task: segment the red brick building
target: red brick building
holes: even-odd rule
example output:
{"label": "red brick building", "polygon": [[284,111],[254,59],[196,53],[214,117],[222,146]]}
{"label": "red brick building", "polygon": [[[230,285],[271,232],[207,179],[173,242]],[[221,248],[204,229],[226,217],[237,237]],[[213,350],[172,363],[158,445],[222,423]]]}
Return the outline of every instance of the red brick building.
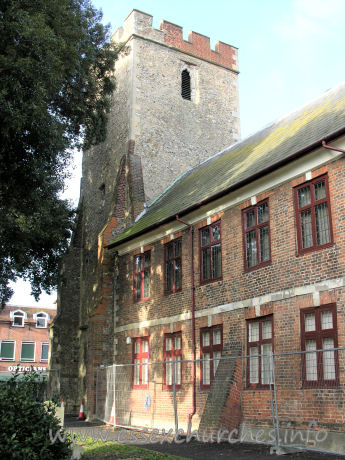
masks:
{"label": "red brick building", "polygon": [[38,372],[45,372],[48,370],[49,352],[49,327],[56,314],[56,306],[52,307],[34,307],[6,305],[4,309],[0,312],[0,379],[7,379],[14,372],[18,369],[18,372],[28,371],[32,368]]}
{"label": "red brick building", "polygon": [[[93,414],[95,397],[95,370],[98,365],[114,362],[140,364],[147,362],[245,356],[246,360],[239,358],[228,365],[214,361],[192,370],[191,364],[177,365],[176,372],[179,406],[179,424],[184,428],[192,418],[194,428],[225,426],[232,430],[244,422],[253,426],[265,426],[271,415],[268,363],[261,355],[282,354],[276,365],[280,417],[283,424],[290,422],[295,427],[305,428],[308,421],[317,420],[319,425],[336,432],[344,431],[345,355],[340,351],[300,354],[345,346],[345,211],[345,83],[302,108],[190,170],[162,194],[130,228],[113,240],[114,218],[103,232],[104,251],[101,255],[103,292],[102,301],[90,319],[87,379],[88,412]],[[162,404],[161,414],[147,425],[164,426],[164,417],[172,403],[169,393],[171,386],[170,367],[161,366],[159,397],[156,384],[151,391],[141,367],[135,365],[126,397],[134,408],[141,398],[140,389],[144,389]],[[114,323],[115,361],[112,349],[105,350],[102,329]],[[143,420],[132,416],[131,424],[143,425]],[[224,388],[224,375],[229,377]],[[192,379],[196,387],[193,397]],[[118,423],[128,424],[128,418]]]}
{"label": "red brick building", "polygon": [[[193,429],[225,427],[230,430],[243,426],[272,427],[272,371],[269,358],[274,353],[276,401],[281,425],[305,429],[312,420],[336,435],[344,434],[345,363],[345,319],[345,83],[263,129],[188,169],[148,205],[144,207],[146,188],[153,189],[156,182],[185,155],[189,158],[192,147],[204,152],[209,130],[191,125],[210,118],[217,127],[220,119],[209,115],[214,108],[207,98],[216,94],[220,99],[216,106],[223,116],[222,93],[213,92],[223,77],[206,78],[215,65],[235,74],[238,68],[233,67],[235,54],[231,51],[231,65],[213,61],[218,52],[205,54],[205,37],[192,49],[182,38],[181,28],[163,23],[163,30],[152,30],[145,13],[135,12],[129,18],[130,24],[142,28],[127,40],[138,40],[126,72],[119,67],[119,84],[131,80],[130,98],[121,100],[115,111],[125,108],[135,99],[141,101],[117,124],[131,129],[119,135],[114,131],[101,151],[85,151],[79,218],[69,251],[64,260],[59,290],[58,314],[53,326],[52,361],[61,371],[60,385],[69,411],[76,411],[83,396],[90,419],[99,409],[100,390],[108,392],[108,419],[113,404],[116,423],[123,425],[170,428],[174,408],[171,364],[174,360],[179,426],[185,428],[191,420]],[[117,372],[118,385],[101,386],[106,374],[99,367],[114,364],[124,364]],[[142,66],[156,61],[163,66],[168,51],[177,60],[168,73],[153,71]],[[162,145],[155,141],[155,131],[164,126],[168,130]],[[151,126],[143,126],[159,103],[161,121],[154,118]],[[151,60],[141,59],[144,45],[155,46]],[[179,146],[180,138],[189,139],[197,132],[200,140]],[[155,97],[160,86],[164,88],[173,81],[174,85],[162,97]],[[180,118],[169,125],[169,113]],[[147,81],[157,85],[153,92]],[[235,78],[229,87],[238,87]],[[117,157],[112,150],[120,147]],[[162,363],[148,367],[151,362]]]}

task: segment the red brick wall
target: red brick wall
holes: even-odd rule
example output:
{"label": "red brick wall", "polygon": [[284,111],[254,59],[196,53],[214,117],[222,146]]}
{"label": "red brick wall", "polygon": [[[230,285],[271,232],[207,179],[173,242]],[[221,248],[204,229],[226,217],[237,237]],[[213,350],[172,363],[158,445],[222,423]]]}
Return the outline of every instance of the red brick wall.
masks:
{"label": "red brick wall", "polygon": [[[194,241],[196,310],[251,298],[284,289],[311,284],[327,279],[340,277],[344,275],[345,241],[344,235],[345,219],[343,208],[344,199],[338,184],[345,183],[345,170],[339,168],[339,164],[344,164],[344,159],[327,166],[329,178],[334,240],[332,247],[314,251],[302,256],[297,255],[293,193],[293,186],[304,181],[304,176],[299,179],[285,184],[257,197],[257,201],[269,197],[272,264],[245,274],[244,270],[242,224],[241,226],[241,210],[249,206],[251,202],[244,202],[239,206],[229,209],[221,216],[215,216],[213,222],[221,217],[222,233],[222,260],[223,280],[200,285],[199,246],[199,238],[198,229],[207,224],[205,220],[195,226]],[[120,305],[126,306],[121,311],[118,326],[139,321],[148,313],[151,319],[177,314],[189,308],[190,294],[189,234],[187,229],[182,233],[182,292],[168,295],[164,294],[163,272],[164,268],[164,245],[166,239],[143,248],[151,251],[151,299],[137,303],[133,302],[133,262],[134,254],[126,255],[120,258]],[[313,177],[320,175],[325,168],[319,171],[314,171]]]}
{"label": "red brick wall", "polygon": [[162,21],[160,28],[166,32],[164,39],[167,44],[175,47],[187,52],[208,60],[237,70],[237,49],[230,45],[217,41],[215,47],[215,51],[210,49],[210,41],[209,37],[203,35],[195,32],[189,32],[188,41],[183,40],[183,28],[167,21]]}
{"label": "red brick wall", "polygon": [[[249,272],[244,272],[242,227],[241,220],[242,210],[251,205],[249,200],[212,218],[213,222],[220,219],[222,231],[222,280],[200,285],[199,244],[199,229],[206,225],[204,221],[195,226],[194,240],[195,268],[195,297],[196,311],[275,292],[344,276],[345,246],[345,219],[343,185],[345,181],[344,159],[333,163],[313,172],[313,178],[328,172],[333,226],[334,244],[330,247],[299,256],[297,252],[293,192],[293,187],[306,181],[304,175],[260,195],[256,200],[269,199],[271,245],[272,264]],[[133,302],[133,279],[134,257],[140,250],[119,258],[118,298],[117,327],[133,323],[181,314],[191,310],[189,233],[187,229],[174,237],[182,236],[182,292],[166,295],[164,291],[164,245],[169,239],[165,238],[144,248],[151,251],[151,299],[140,302]],[[338,423],[343,423],[344,377],[340,378],[340,388],[323,391],[316,389],[301,389],[300,356],[281,357],[276,364],[280,418],[284,421],[292,420],[301,425],[314,419],[329,423],[336,428]],[[235,377],[220,421],[222,425],[234,426],[242,420],[268,426],[271,419],[270,390],[257,390],[247,389],[245,383],[245,359],[238,361],[235,372]],[[273,314],[274,328],[274,352],[300,351],[300,309],[313,305],[313,296],[303,295],[261,305],[260,315]],[[212,316],[212,325],[223,324],[224,349],[230,354],[235,344],[240,342],[242,354],[246,355],[246,320],[255,317],[255,306]],[[117,363],[132,363],[132,347],[126,343],[126,337],[150,336],[150,361],[163,361],[163,343],[164,333],[171,332],[169,324],[159,326],[131,330],[117,334],[118,340]],[[345,288],[320,292],[320,304],[336,303],[337,309],[339,346],[345,346]],[[185,393],[179,393],[179,410],[181,427],[187,422],[187,415],[192,408],[191,370],[184,373]],[[183,359],[190,359],[192,355],[191,321],[173,323],[173,332],[182,331]],[[197,370],[197,413],[194,419],[199,421],[205,406],[208,392],[199,390],[199,370]],[[200,358],[199,329],[208,325],[208,316],[196,318],[196,355]],[[139,394],[132,390],[131,400],[134,405]],[[344,369],[345,360],[339,353],[340,369]],[[167,393],[163,393],[161,401],[165,400]],[[103,347],[103,361],[107,360]]]}
{"label": "red brick wall", "polygon": [[[313,388],[302,388],[301,371],[302,367],[300,354],[284,355],[274,357],[279,417],[282,423],[291,421],[298,426],[304,426],[313,420],[317,420],[318,426],[327,426],[331,424],[331,429],[338,429],[340,423],[343,429],[345,420],[344,415],[345,379],[344,372],[345,352],[341,350],[338,355],[340,374],[340,387],[323,389],[317,385]],[[300,296],[293,299],[273,303],[274,337],[274,353],[299,352],[301,348],[300,336],[300,309],[313,306],[312,296]],[[243,391],[243,415],[247,422],[258,424],[269,425],[271,418],[270,394],[268,390],[248,390]],[[320,293],[320,302],[322,306],[336,301],[337,307],[338,337],[338,345],[341,347],[345,346],[344,336],[345,326],[345,288]]]}

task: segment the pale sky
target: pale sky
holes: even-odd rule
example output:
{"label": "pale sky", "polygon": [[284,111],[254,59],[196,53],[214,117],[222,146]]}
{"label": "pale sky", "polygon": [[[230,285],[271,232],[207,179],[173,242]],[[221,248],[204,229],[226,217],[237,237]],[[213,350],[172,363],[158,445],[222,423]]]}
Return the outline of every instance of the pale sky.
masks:
{"label": "pale sky", "polygon": [[[345,0],[163,0],[93,0],[94,7],[103,9],[104,23],[111,23],[113,31],[120,26],[132,9],[138,9],[153,16],[153,26],[159,28],[160,21],[164,19],[183,27],[184,38],[188,39],[188,31],[193,30],[210,37],[212,49],[216,40],[230,44],[239,48],[239,82],[241,129],[242,138],[262,128],[270,122],[281,117],[338,84],[345,79]],[[79,192],[80,170],[80,154],[76,160],[72,179],[68,182],[65,195],[77,205]],[[27,284],[20,282],[15,285],[15,294],[9,303],[24,305],[36,305]],[[56,298],[56,294],[49,296],[42,294],[39,305],[51,305]]]}

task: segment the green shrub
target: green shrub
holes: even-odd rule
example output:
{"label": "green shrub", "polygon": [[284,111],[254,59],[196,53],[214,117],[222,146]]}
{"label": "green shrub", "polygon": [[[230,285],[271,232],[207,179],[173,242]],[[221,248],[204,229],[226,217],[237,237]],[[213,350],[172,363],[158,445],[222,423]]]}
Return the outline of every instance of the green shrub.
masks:
{"label": "green shrub", "polygon": [[57,460],[70,459],[72,453],[70,447],[71,442],[68,438],[62,442],[59,438],[52,444],[50,430],[54,439],[56,432],[61,429],[59,420],[55,416],[55,406],[52,402],[45,406],[42,401],[39,401],[38,392],[40,385],[40,378],[36,373],[14,374],[12,378],[0,386],[0,418],[1,422],[0,433],[0,458],[8,460],[14,459],[27,460]]}

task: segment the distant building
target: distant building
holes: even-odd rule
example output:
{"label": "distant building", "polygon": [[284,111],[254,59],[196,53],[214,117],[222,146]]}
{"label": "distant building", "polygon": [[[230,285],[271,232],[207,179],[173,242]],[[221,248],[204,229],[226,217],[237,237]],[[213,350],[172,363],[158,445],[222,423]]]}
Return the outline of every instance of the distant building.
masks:
{"label": "distant building", "polygon": [[18,368],[18,372],[30,371],[32,367],[35,371],[44,373],[48,371],[49,350],[49,327],[56,314],[56,305],[48,307],[36,307],[7,305],[0,313],[0,380],[8,379]]}

